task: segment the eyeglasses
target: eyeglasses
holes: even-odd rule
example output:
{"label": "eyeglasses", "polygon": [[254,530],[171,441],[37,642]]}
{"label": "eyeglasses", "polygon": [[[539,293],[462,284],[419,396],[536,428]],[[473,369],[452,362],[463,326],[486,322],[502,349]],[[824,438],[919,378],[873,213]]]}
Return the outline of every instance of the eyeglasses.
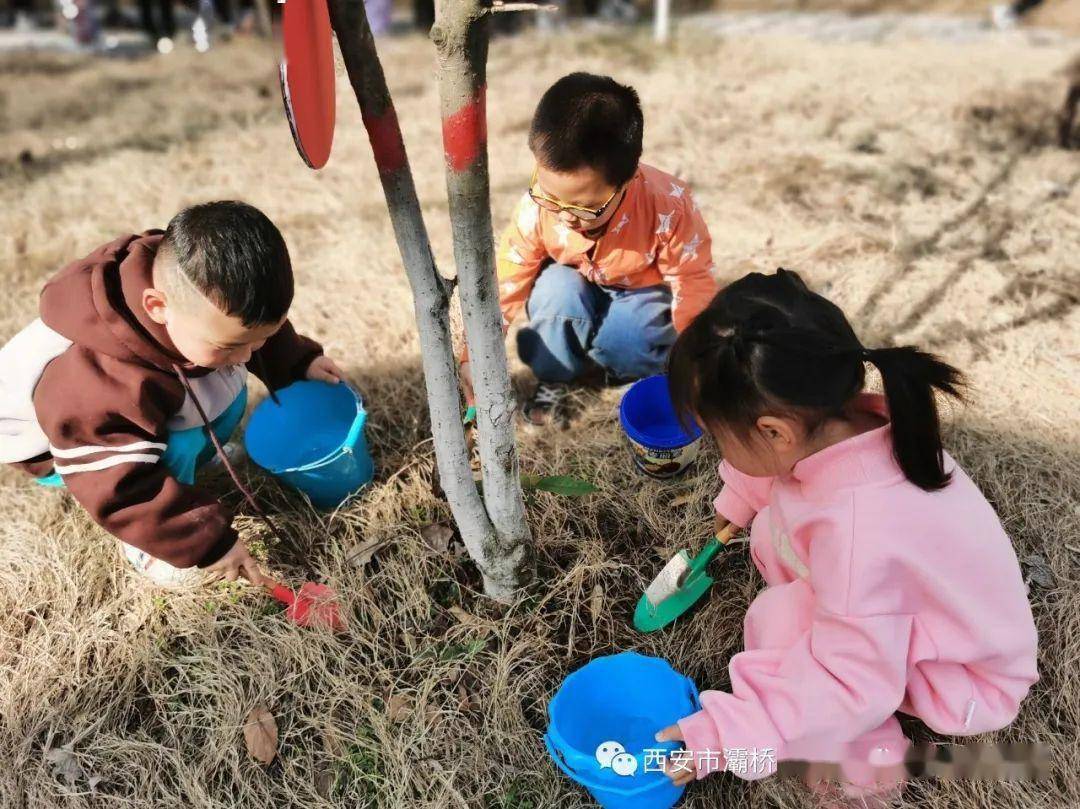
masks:
{"label": "eyeglasses", "polygon": [[538,177],[538,167],[535,167],[528,190],[529,195],[538,206],[555,213],[568,212],[579,220],[588,221],[593,221],[601,218],[623,188],[617,188],[607,200],[598,208],[594,209],[564,202],[556,198],[550,197],[536,189]]}

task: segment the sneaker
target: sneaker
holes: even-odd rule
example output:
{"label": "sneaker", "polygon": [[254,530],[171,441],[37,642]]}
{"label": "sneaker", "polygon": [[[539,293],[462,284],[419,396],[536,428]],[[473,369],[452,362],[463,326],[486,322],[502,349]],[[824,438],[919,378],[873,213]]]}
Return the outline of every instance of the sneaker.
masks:
{"label": "sneaker", "polygon": [[202,579],[202,572],[197,567],[185,568],[178,568],[135,547],[121,542],[121,549],[124,556],[133,569],[141,576],[159,586],[170,588],[178,588],[190,586],[199,583]]}
{"label": "sneaker", "polygon": [[[241,443],[233,441],[223,444],[223,450],[231,465],[235,467],[245,460],[247,456],[245,448]],[[207,462],[206,466],[210,469],[215,469],[219,468],[224,470],[224,464],[220,456],[215,452],[212,458]]]}
{"label": "sneaker", "polygon": [[1013,9],[1011,5],[1003,4],[992,6],[991,13],[992,22],[997,29],[1003,31],[1012,29],[1016,27],[1019,21],[1019,16]]}
{"label": "sneaker", "polygon": [[536,426],[543,426],[549,423],[552,418],[560,415],[563,404],[568,395],[568,388],[566,384],[541,382],[532,396],[525,404],[522,410],[523,416],[527,423]]}

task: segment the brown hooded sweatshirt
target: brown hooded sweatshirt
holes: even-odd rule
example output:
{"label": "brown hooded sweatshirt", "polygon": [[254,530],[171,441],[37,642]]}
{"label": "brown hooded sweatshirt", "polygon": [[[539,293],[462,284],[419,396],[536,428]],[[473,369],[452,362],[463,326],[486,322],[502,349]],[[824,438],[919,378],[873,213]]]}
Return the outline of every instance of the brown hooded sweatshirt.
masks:
{"label": "brown hooded sweatshirt", "polygon": [[[152,264],[163,235],[161,230],[119,238],[64,268],[43,288],[39,319],[22,333],[32,355],[35,345],[45,344],[43,370],[33,388],[33,412],[48,449],[19,442],[17,451],[31,453],[22,458],[4,457],[40,475],[53,462],[73,496],[86,508],[94,520],[119,539],[177,567],[206,566],[219,560],[236,542],[231,513],[212,493],[177,481],[161,461],[171,431],[199,425],[182,384],[172,366],[177,363],[191,380],[210,419],[214,419],[242,389],[247,370],[239,366],[214,370],[193,366],[177,352],[163,326],[149,319],[142,306],[142,292],[152,284]],[[322,352],[317,342],[299,336],[288,322],[252,357],[251,368],[272,390],[302,378],[310,362]],[[0,451],[6,436],[0,434]]]}

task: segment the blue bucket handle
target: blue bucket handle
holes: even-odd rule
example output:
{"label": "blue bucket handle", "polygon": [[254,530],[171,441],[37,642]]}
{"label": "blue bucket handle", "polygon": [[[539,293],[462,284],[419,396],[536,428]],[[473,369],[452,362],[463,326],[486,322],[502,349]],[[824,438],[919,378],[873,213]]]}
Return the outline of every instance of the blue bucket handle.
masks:
{"label": "blue bucket handle", "polygon": [[360,408],[359,412],[353,422],[347,435],[342,444],[342,448],[351,451],[357,444],[361,438],[366,421],[367,413],[363,408],[358,397],[357,401]]}
{"label": "blue bucket handle", "polygon": [[[636,788],[629,789],[607,784],[598,784],[582,776],[574,770],[562,748],[569,747],[555,728],[550,725],[543,738],[547,751],[560,770],[568,777],[589,789],[613,792],[625,797],[633,796],[653,788],[655,783],[646,784]],[[700,708],[699,693],[695,683],[688,677],[683,676],[687,689],[687,696],[695,713]],[[578,752],[570,748],[569,757],[581,767],[590,767],[596,758]],[[649,750],[664,750],[669,753],[682,748],[681,743],[672,741],[656,742],[656,746]],[[554,744],[556,740],[561,743],[558,747]]]}

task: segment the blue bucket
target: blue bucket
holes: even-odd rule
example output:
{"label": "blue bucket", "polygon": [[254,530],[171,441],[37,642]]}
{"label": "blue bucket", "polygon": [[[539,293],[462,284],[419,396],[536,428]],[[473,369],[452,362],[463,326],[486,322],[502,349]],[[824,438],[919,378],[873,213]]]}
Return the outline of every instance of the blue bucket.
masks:
{"label": "blue bucket", "polygon": [[[544,740],[549,754],[564,774],[587,789],[596,801],[607,809],[670,809],[681,797],[685,788],[676,786],[660,769],[659,757],[680,748],[679,742],[655,742],[656,732],[699,710],[698,692],[693,682],[673,669],[666,661],[629,652],[595,659],[568,676],[549,704],[549,724]],[[610,759],[611,747],[601,751],[601,746],[615,742],[624,749],[625,755]]]}
{"label": "blue bucket", "polygon": [[666,375],[656,375],[637,381],[625,392],[620,405],[620,420],[635,465],[644,473],[655,478],[664,479],[678,476],[691,465],[698,455],[702,432],[695,424],[688,433],[677,417],[670,395]]}
{"label": "blue bucket", "polygon": [[333,508],[373,479],[374,467],[363,433],[366,415],[360,395],[345,383],[332,384],[316,381],[300,381],[276,392],[280,405],[268,398],[256,407],[247,426],[244,439],[248,454],[255,463],[308,496],[314,505],[320,508]]}

